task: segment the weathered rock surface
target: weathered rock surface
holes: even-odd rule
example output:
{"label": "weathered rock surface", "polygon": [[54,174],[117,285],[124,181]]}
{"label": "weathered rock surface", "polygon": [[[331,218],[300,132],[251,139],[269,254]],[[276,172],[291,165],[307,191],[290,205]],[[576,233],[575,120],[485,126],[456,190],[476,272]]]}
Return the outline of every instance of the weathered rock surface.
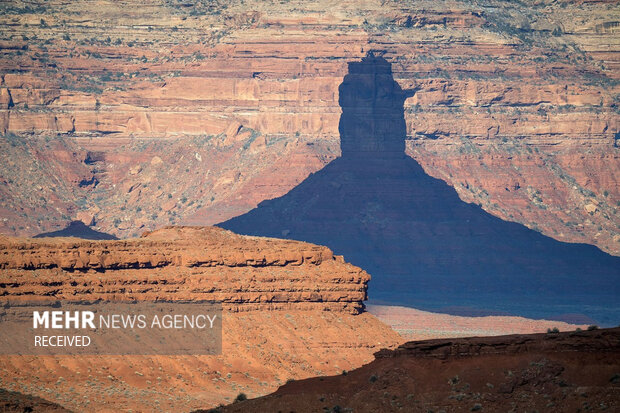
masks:
{"label": "weathered rock surface", "polygon": [[375,361],[363,367],[338,376],[315,378],[288,383],[271,395],[226,406],[220,412],[273,411],[313,412],[322,410],[368,412],[417,412],[440,411],[460,412],[481,411],[537,411],[617,410],[620,406],[620,328],[606,330],[528,335],[516,335],[484,338],[480,337],[409,342],[392,351],[388,350],[377,352]]}
{"label": "weathered rock surface", "polygon": [[[143,238],[104,242],[46,238],[25,240],[9,238],[0,246],[0,268],[2,272],[0,284],[11,297],[51,296],[68,299],[77,295],[84,299],[114,299],[212,300],[224,303],[226,310],[233,311],[272,309],[311,309],[345,311],[358,315],[363,309],[369,275],[358,267],[345,263],[342,257],[335,257],[328,248],[292,241],[240,236],[219,228],[171,227],[145,234]],[[37,278],[31,277],[32,271],[36,271]]]}
{"label": "weathered rock surface", "polygon": [[0,237],[0,300],[99,299],[114,301],[139,300],[217,300],[223,303],[223,352],[217,356],[37,356],[0,356],[0,388],[41,397],[76,411],[115,411],[131,409],[141,411],[177,411],[230,402],[241,392],[254,396],[269,393],[289,379],[336,373],[360,366],[371,360],[374,352],[384,347],[394,347],[402,340],[395,332],[368,313],[362,312],[369,275],[359,268],[346,263],[327,248],[302,242],[242,236],[217,228],[173,227],[146,233],[142,238],[117,241],[89,241],[72,238],[19,239]]}
{"label": "weathered rock surface", "polygon": [[0,141],[0,232],[7,234],[29,235],[62,228],[79,214],[105,232],[126,236],[171,223],[214,224],[248,211],[263,200],[282,195],[339,154],[338,88],[349,62],[359,59],[370,49],[384,50],[403,89],[416,90],[405,102],[408,151],[429,173],[454,185],[460,196],[503,218],[520,222],[563,241],[592,243],[614,254],[620,254],[618,230],[618,109],[620,46],[617,35],[619,15],[616,1],[415,1],[365,1],[268,3],[256,1],[199,2],[192,7],[180,1],[54,2],[4,2],[0,19],[5,29],[0,38],[0,130],[6,134]]}

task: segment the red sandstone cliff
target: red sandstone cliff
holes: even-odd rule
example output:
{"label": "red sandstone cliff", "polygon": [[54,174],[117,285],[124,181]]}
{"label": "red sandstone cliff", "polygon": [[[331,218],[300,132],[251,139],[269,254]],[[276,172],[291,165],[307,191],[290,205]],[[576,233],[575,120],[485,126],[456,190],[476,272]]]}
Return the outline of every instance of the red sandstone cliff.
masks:
{"label": "red sandstone cliff", "polygon": [[29,235],[62,227],[75,216],[115,235],[126,236],[171,223],[213,224],[245,212],[262,200],[279,196],[338,155],[338,86],[346,72],[346,63],[361,58],[369,49],[384,50],[402,87],[417,91],[405,102],[409,152],[429,173],[452,184],[464,200],[477,203],[502,218],[521,222],[560,240],[592,243],[614,254],[620,253],[618,229],[618,83],[620,63],[617,1],[440,2],[344,1],[326,8],[321,2],[198,2],[193,8],[174,0],[162,2],[79,2],[3,3],[0,20],[5,28],[0,39],[0,129],[6,134],[0,141],[0,231],[7,234]]}
{"label": "red sandstone cliff", "polygon": [[223,354],[215,356],[0,356],[0,388],[41,397],[75,411],[114,411],[131,409],[142,411],[177,411],[230,402],[241,392],[254,396],[270,393],[289,379],[336,373],[358,367],[372,359],[372,354],[382,348],[395,346],[402,341],[397,334],[368,313],[362,312],[369,275],[359,268],[346,263],[327,248],[301,242],[242,236],[217,228],[177,227],[150,232],[138,239],[118,241],[85,241],[72,238],[32,239],[0,238],[0,299],[48,299],[163,300],[214,300],[223,302]]}

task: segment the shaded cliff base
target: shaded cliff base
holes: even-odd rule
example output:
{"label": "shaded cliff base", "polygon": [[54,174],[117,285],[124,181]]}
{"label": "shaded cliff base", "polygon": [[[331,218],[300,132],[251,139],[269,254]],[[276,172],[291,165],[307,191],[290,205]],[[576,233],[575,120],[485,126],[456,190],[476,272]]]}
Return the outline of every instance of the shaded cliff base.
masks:
{"label": "shaded cliff base", "polygon": [[242,401],[211,411],[224,412],[266,411],[309,412],[325,411],[334,412],[388,412],[405,411],[409,412],[532,411],[558,412],[573,411],[617,411],[620,407],[620,328],[564,333],[433,340],[407,343],[397,349],[378,352],[374,362],[347,373],[330,377],[320,377],[288,383],[271,395],[252,400]]}

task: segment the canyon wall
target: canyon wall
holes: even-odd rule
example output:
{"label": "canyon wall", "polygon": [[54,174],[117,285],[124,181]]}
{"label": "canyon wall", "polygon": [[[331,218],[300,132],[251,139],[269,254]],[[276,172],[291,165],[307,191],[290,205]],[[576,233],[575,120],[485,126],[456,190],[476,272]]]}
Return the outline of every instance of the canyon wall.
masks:
{"label": "canyon wall", "polygon": [[[599,321],[615,325],[620,314],[610,317],[620,290],[620,258],[611,256],[590,245],[563,243],[520,225],[497,218],[474,204],[463,202],[454,189],[441,180],[429,176],[417,161],[405,155],[406,127],[403,102],[412,89],[402,89],[392,76],[391,63],[371,52],[359,62],[350,63],[349,71],[339,89],[343,112],[339,124],[342,155],[305,180],[283,196],[261,202],[257,208],[219,224],[223,228],[247,235],[289,238],[324,245],[371,273],[375,281],[370,291],[371,299],[434,311],[440,302],[498,310],[535,318],[558,317],[560,306],[553,308],[546,305],[552,300],[575,305],[571,312],[591,311],[604,302],[608,303],[601,311],[583,313]],[[519,303],[529,303],[529,308],[517,310]]]}
{"label": "canyon wall", "polygon": [[463,200],[476,203],[501,218],[525,224],[559,240],[592,243],[613,254],[620,254],[618,170],[618,110],[620,53],[618,1],[429,1],[309,2],[296,1],[274,4],[254,1],[198,2],[192,7],[177,0],[138,2],[8,2],[1,5],[0,76],[1,183],[0,232],[24,236],[59,228],[75,217],[122,238],[170,223],[215,224],[250,210],[262,200],[280,196],[340,154],[338,88],[350,63],[374,49],[393,63],[394,76],[402,88],[416,92],[405,101],[408,152],[431,174],[454,186]]}
{"label": "canyon wall", "polygon": [[327,248],[301,242],[242,236],[217,228],[175,227],[147,233],[142,238],[117,241],[85,241],[72,238],[34,239],[0,238],[0,295],[2,300],[97,300],[116,301],[139,300],[216,300],[223,304],[222,354],[215,356],[0,356],[0,387],[12,391],[37,396],[76,411],[115,411],[132,409],[136,411],[178,411],[230,402],[241,392],[253,397],[269,393],[289,379],[339,373],[371,361],[373,353],[385,347],[392,348],[401,342],[399,335],[362,309],[370,276],[359,268],[346,263]]}

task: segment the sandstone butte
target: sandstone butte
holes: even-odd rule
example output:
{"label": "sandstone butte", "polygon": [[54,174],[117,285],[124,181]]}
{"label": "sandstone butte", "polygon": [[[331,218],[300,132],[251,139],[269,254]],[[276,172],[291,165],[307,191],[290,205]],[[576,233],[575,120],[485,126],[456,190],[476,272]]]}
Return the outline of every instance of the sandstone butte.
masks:
{"label": "sandstone butte", "polygon": [[[215,300],[223,303],[223,350],[219,356],[0,356],[0,389],[41,398],[73,411],[182,411],[230,403],[240,392],[252,397],[271,393],[288,380],[321,375],[332,375],[358,367],[372,360],[373,353],[383,348],[393,348],[402,342],[399,335],[362,308],[370,275],[345,261],[325,247],[294,241],[242,236],[218,228],[176,227],[146,233],[141,238],[116,241],[86,241],[73,238],[28,239],[0,237],[0,294],[3,300],[100,299],[111,301],[142,300]],[[22,405],[35,402],[4,391],[0,396]]]}
{"label": "sandstone butte", "polygon": [[588,411],[618,411],[620,407],[620,328],[566,333],[527,335],[514,335],[486,338],[478,337],[405,343],[397,349],[378,352],[373,362],[360,368],[338,376],[314,378],[287,383],[274,394],[233,404],[220,409],[220,413],[257,411],[261,412],[292,411],[299,413],[323,411],[388,412],[511,412],[530,411],[553,412]]}
{"label": "sandstone butte", "polygon": [[0,11],[0,133],[0,234],[27,236],[60,229],[74,218],[122,238],[170,224],[212,225],[248,211],[264,200],[280,196],[340,154],[338,89],[350,61],[357,61],[370,50],[380,51],[390,62],[401,88],[416,91],[406,102],[407,152],[432,175],[452,184],[464,201],[477,203],[492,214],[521,223],[562,241],[591,243],[612,254],[620,254],[618,205],[620,201],[618,147],[619,143],[620,13],[617,0],[415,1],[266,2],[249,0],[183,2],[177,1],[53,1],[1,3]]}

